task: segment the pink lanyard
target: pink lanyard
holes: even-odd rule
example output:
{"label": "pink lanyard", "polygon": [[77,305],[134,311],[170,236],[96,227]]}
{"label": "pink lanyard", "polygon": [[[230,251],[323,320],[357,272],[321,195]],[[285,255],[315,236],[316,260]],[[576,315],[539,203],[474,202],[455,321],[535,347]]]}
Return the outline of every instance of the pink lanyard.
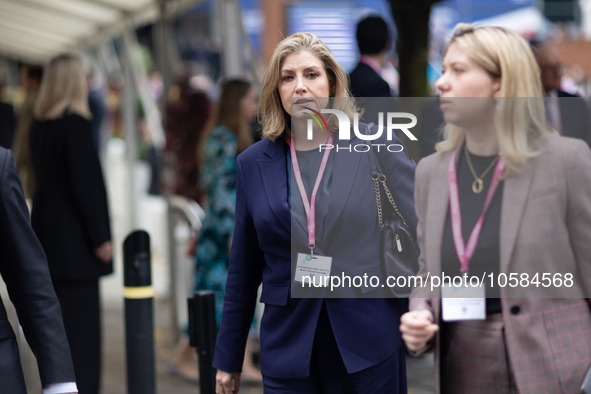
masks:
{"label": "pink lanyard", "polygon": [[470,261],[474,254],[481,230],[484,218],[500,182],[500,178],[506,166],[504,161],[501,156],[496,165],[492,180],[489,188],[481,214],[470,235],[467,245],[465,245],[462,233],[462,226],[461,215],[458,191],[456,165],[456,156],[458,147],[453,152],[448,171],[449,193],[451,215],[452,231],[456,250],[460,264],[460,268],[461,272],[468,272]]}
{"label": "pink lanyard", "polygon": [[[308,245],[312,255],[315,244],[315,232],[316,228],[315,215],[315,202],[320,183],[324,174],[330,153],[330,149],[325,150],[316,180],[314,186],[311,197],[310,202],[308,200],[300,169],[297,158],[295,147],[295,142],[293,136],[290,137],[290,151],[295,178],[302,200],[304,206],[307,219],[308,237]],[[334,141],[334,133],[330,132],[327,144],[332,145]]]}

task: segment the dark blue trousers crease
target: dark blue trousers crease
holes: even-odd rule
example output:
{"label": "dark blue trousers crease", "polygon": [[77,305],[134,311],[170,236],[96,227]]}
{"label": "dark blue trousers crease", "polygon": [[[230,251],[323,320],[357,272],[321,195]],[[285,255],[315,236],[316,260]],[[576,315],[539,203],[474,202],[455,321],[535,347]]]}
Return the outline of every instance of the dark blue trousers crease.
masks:
{"label": "dark blue trousers crease", "polygon": [[361,371],[349,374],[342,360],[330,323],[326,310],[323,308],[318,321],[315,337],[309,377],[286,379],[263,376],[264,394],[356,394],[400,394],[407,393],[405,354],[403,348],[378,364]]}

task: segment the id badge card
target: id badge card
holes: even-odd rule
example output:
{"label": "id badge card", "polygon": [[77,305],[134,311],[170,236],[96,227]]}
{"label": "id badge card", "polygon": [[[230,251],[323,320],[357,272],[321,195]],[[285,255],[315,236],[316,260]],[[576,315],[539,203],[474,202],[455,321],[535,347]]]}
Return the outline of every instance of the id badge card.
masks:
{"label": "id badge card", "polygon": [[441,287],[442,295],[442,319],[447,322],[469,320],[482,320],[486,319],[485,286],[455,286],[452,284],[447,284]]}
{"label": "id badge card", "polygon": [[299,253],[298,252],[295,274],[295,281],[306,283],[313,283],[320,287],[325,287],[329,281],[328,279],[330,275],[332,262],[332,257]]}

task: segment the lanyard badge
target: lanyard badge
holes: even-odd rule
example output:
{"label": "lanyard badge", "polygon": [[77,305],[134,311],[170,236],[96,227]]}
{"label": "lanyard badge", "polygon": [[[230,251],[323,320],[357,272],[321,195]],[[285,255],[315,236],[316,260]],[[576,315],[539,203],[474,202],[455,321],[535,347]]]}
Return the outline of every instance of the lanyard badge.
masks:
{"label": "lanyard badge", "polygon": [[[307,194],[304,186],[295,148],[295,142],[293,136],[291,136],[290,151],[295,178],[305,210],[307,222],[308,236],[308,246],[310,249],[310,255],[313,255],[315,244],[316,218],[315,205],[317,193],[327,165],[328,160],[331,150],[325,150],[323,155],[321,164],[316,179],[311,196],[310,201],[308,201]],[[332,145],[334,141],[334,133],[330,132],[327,144]]]}
{"label": "lanyard badge", "polygon": [[[296,281],[304,282],[306,278],[312,280],[316,283],[323,283],[323,287],[326,286],[326,280],[330,274],[332,261],[332,258],[327,256],[314,256],[313,252],[316,244],[315,236],[316,228],[316,219],[315,202],[318,190],[325,171],[331,150],[325,150],[312,192],[310,201],[308,201],[307,194],[304,186],[295,148],[295,142],[293,136],[291,136],[290,151],[295,178],[305,210],[307,222],[309,254],[298,253],[295,277]],[[333,144],[334,140],[334,133],[330,132],[327,144]]]}
{"label": "lanyard badge", "polygon": [[468,272],[469,265],[475,251],[480,234],[484,218],[500,182],[500,178],[506,167],[505,163],[502,157],[498,159],[490,186],[486,196],[485,202],[480,216],[472,230],[467,244],[464,243],[462,232],[462,226],[457,177],[456,163],[457,147],[452,155],[448,170],[449,194],[451,217],[452,230],[454,243],[460,264],[460,268],[461,272]]}
{"label": "lanyard badge", "polygon": [[[490,186],[480,216],[471,232],[466,245],[463,238],[456,165],[456,157],[458,149],[456,148],[452,155],[448,170],[449,194],[452,230],[455,248],[460,264],[460,272],[468,273],[470,262],[474,254],[484,219],[500,182],[500,178],[505,168],[505,163],[502,157],[498,159]],[[486,318],[486,308],[485,289],[483,285],[477,286],[472,286],[468,284],[454,285],[450,283],[442,284],[442,320],[447,321],[474,320],[482,320]]]}

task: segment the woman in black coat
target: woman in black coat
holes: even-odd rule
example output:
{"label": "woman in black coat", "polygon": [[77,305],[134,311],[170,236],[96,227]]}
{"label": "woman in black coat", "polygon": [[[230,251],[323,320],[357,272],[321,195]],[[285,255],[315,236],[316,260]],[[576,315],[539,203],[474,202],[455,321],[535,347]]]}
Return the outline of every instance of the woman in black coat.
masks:
{"label": "woman in black coat", "polygon": [[87,102],[88,90],[84,68],[79,58],[73,55],[61,55],[51,60],[47,66],[34,111],[35,119],[31,129],[30,141],[32,162],[36,179],[36,188],[33,198],[32,225],[46,252],[52,278],[62,309],[67,336],[70,344],[78,386],[81,394],[98,393],[100,384],[101,346],[99,291],[99,277],[112,272],[112,256],[110,227],[106,192],[99,159],[92,142],[89,110]]}

